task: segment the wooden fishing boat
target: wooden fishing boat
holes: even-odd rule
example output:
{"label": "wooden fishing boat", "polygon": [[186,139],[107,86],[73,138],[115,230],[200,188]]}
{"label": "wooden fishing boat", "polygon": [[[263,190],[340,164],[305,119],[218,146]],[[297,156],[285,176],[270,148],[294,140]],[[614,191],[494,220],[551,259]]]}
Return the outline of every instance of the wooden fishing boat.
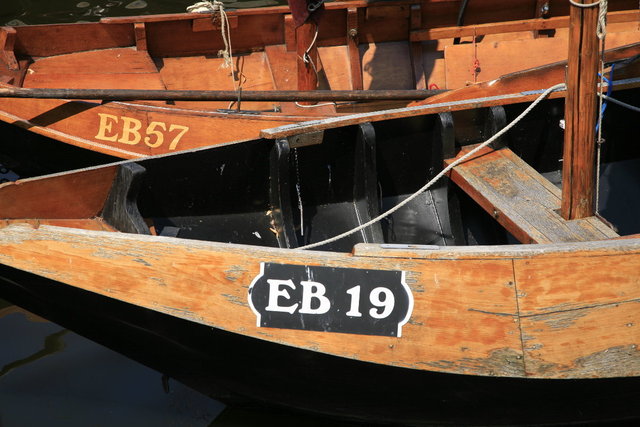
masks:
{"label": "wooden fishing boat", "polygon": [[[581,57],[596,30],[594,10],[571,11],[580,24],[572,35],[566,97],[542,100],[566,89],[557,85],[546,89],[529,108],[517,103],[451,111],[437,104],[318,120],[262,131],[261,138],[18,180],[0,185],[0,288],[3,293],[38,294],[41,306],[58,293],[85,301],[94,293],[100,302],[85,309],[54,302],[103,326],[105,316],[116,320],[120,313],[133,313],[125,330],[149,331],[172,342],[171,349],[191,349],[218,362],[208,366],[213,378],[233,393],[336,415],[405,423],[508,423],[536,423],[593,421],[599,415],[638,418],[640,264],[639,147],[625,142],[636,130],[638,88],[620,90],[600,112],[601,166],[596,173],[594,155],[596,104],[594,70],[598,55]],[[467,415],[468,404],[498,402],[490,411]],[[487,398],[477,397],[488,386],[492,394]],[[633,69],[633,61],[618,66]]]}
{"label": "wooden fishing boat", "polygon": [[[566,60],[568,25],[568,3],[564,1],[513,0],[508,8],[491,1],[409,0],[370,3],[356,0],[327,4],[322,17],[299,25],[286,6],[229,11],[224,20],[219,13],[104,18],[98,23],[85,23],[8,27],[0,28],[0,82],[6,87],[0,91],[0,119],[67,143],[125,159],[257,137],[260,130],[309,119],[401,106],[440,90],[462,88],[471,83],[490,81],[505,74]],[[610,0],[607,49],[639,42],[637,3],[630,0]],[[337,91],[359,91],[350,95],[317,93],[328,100],[379,99],[371,102],[347,102],[336,105],[323,102],[308,105],[314,89]],[[232,44],[232,68],[224,68],[225,59],[217,54],[226,48],[223,28],[229,29],[227,42]],[[304,91],[294,97],[288,90]],[[30,97],[16,100],[7,96]],[[56,93],[46,89],[66,89]]]}

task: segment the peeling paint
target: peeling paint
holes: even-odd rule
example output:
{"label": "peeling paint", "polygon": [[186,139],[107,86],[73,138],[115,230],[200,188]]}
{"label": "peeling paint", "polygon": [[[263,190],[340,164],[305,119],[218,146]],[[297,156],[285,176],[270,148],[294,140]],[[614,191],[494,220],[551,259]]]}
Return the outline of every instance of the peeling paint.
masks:
{"label": "peeling paint", "polygon": [[524,362],[522,354],[511,348],[500,348],[492,351],[488,358],[464,358],[453,361],[443,360],[428,362],[421,362],[417,363],[442,371],[453,372],[457,373],[489,376],[526,377]]}
{"label": "peeling paint", "polygon": [[235,304],[244,307],[249,307],[249,306],[246,300],[236,295],[228,294],[222,294],[222,296],[226,298],[226,300],[233,304]]}

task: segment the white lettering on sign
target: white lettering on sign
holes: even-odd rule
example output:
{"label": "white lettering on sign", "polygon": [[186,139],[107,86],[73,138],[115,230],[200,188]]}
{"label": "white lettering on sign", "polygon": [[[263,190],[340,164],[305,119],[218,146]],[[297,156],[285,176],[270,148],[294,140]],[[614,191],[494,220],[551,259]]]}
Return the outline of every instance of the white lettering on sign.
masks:
{"label": "white lettering on sign", "polygon": [[297,303],[293,305],[285,307],[279,305],[278,300],[281,296],[286,299],[290,299],[290,295],[286,289],[281,289],[281,286],[286,286],[292,289],[295,289],[295,285],[291,279],[285,280],[270,279],[266,281],[269,283],[269,302],[266,308],[267,311],[282,312],[293,314],[299,305]]}
{"label": "white lettering on sign", "polygon": [[98,113],[99,119],[99,128],[95,138],[102,141],[117,142],[127,145],[137,145],[143,141],[145,145],[151,148],[158,148],[162,146],[167,138],[171,138],[168,149],[175,150],[179,142],[188,131],[189,127],[181,125],[173,124],[168,125],[164,122],[152,121],[143,132],[143,122],[134,118],[123,116],[119,116],[103,113]]}
{"label": "white lettering on sign", "polygon": [[[285,287],[295,291],[296,286],[292,280],[268,279],[269,289],[268,304],[264,310],[275,312],[295,313],[300,304],[299,314],[326,314],[331,308],[331,301],[325,296],[326,288],[322,283],[310,281],[301,281],[302,293],[301,304],[297,303],[286,306],[280,304],[287,300],[291,300],[291,296]],[[395,297],[390,289],[383,287],[377,287],[370,292],[369,301],[374,307],[369,310],[369,315],[375,319],[384,319],[392,313],[395,305]],[[359,312],[360,300],[360,285],[345,291],[351,296],[350,309],[345,315],[352,317],[361,317],[363,313]]]}
{"label": "white lettering on sign", "polygon": [[[326,290],[325,286],[321,283],[309,281],[300,281],[303,288],[302,299],[302,305],[299,313],[306,314],[322,314],[326,313],[330,310],[331,306],[330,300],[325,296]],[[312,300],[317,300],[319,304],[318,308],[312,309]]]}

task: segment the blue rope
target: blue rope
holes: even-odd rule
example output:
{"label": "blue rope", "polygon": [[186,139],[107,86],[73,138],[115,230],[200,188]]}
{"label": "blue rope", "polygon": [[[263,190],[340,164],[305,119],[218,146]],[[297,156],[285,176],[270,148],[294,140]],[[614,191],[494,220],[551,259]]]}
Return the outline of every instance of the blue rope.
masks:
{"label": "blue rope", "polygon": [[[613,77],[615,66],[615,64],[611,64],[611,69],[609,74],[609,78],[603,76],[603,78],[608,84],[606,96],[609,97],[611,96],[613,89]],[[606,97],[602,104],[600,114],[604,119],[604,114],[608,104]],[[596,132],[599,130],[599,126],[602,121],[602,118],[596,125]],[[599,72],[598,74],[600,77],[601,75]]]}

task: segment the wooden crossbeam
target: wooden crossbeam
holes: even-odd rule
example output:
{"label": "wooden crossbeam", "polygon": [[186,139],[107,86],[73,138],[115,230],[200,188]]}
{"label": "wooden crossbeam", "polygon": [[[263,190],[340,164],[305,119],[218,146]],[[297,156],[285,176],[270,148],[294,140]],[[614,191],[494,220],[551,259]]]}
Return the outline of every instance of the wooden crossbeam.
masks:
{"label": "wooden crossbeam", "polygon": [[[478,203],[515,237],[522,243],[554,243],[601,240],[619,237],[616,233],[595,216],[569,221],[563,219],[559,213],[561,202],[561,191],[549,181],[541,175],[508,148],[497,149],[485,148],[473,157],[454,168],[449,177]],[[456,157],[460,157],[475,147],[466,145]],[[444,160],[447,165],[453,162],[455,159]]]}

